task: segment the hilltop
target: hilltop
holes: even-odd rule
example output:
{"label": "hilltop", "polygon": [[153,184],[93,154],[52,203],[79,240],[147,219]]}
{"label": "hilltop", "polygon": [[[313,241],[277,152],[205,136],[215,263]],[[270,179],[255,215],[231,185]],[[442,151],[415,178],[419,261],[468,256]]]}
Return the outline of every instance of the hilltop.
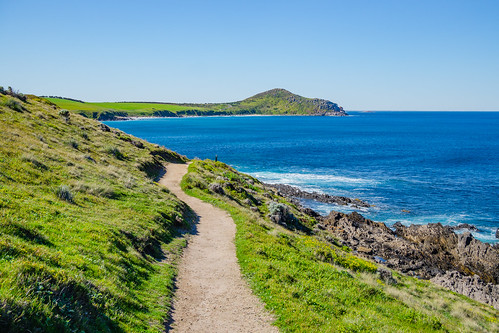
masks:
{"label": "hilltop", "polygon": [[83,115],[87,117],[102,120],[112,120],[125,119],[129,117],[145,117],[149,116],[162,117],[201,116],[226,115],[250,115],[254,114],[269,115],[303,115],[326,116],[347,116],[346,112],[337,104],[324,99],[314,98],[306,98],[292,93],[284,89],[272,89],[240,101],[224,103],[188,104],[148,102],[117,102],[91,103],[69,98],[51,97],[47,99],[60,107]]}

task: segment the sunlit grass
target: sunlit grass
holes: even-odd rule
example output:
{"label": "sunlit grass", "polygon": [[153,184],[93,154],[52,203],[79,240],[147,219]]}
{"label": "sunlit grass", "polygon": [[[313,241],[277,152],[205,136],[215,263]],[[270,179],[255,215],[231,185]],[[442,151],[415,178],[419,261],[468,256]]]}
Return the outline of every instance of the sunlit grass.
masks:
{"label": "sunlit grass", "polygon": [[[254,291],[259,296],[276,318],[275,324],[284,332],[425,332],[446,331],[469,332],[490,332],[498,330],[498,312],[491,307],[471,300],[424,281],[394,273],[398,285],[386,285],[375,272],[376,266],[372,263],[356,257],[333,243],[324,241],[322,235],[316,236],[305,228],[300,230],[292,226],[291,230],[271,222],[267,215],[269,211],[267,205],[276,202],[287,205],[300,223],[311,228],[314,222],[302,215],[285,199],[266,189],[252,177],[241,174],[220,162],[207,161],[193,161],[182,183],[183,189],[188,193],[220,207],[230,213],[237,225],[236,242],[237,254],[241,269]],[[227,195],[222,196],[209,191],[211,183],[222,184]],[[256,211],[250,208],[247,199],[251,197],[261,204]]]}
{"label": "sunlit grass", "polygon": [[[119,131],[103,132],[97,122],[73,114],[68,118],[60,114],[58,108],[42,99],[32,96],[26,102],[18,101],[23,107],[22,111],[13,110],[5,106],[0,107],[0,215],[0,332],[45,331],[49,332],[82,331],[105,332],[135,332],[139,331],[162,332],[168,317],[176,268],[176,258],[186,242],[179,232],[179,222],[187,208],[151,178],[167,159],[181,161],[185,159],[174,152],[143,142],[142,150],[131,143],[131,137]],[[105,149],[109,146],[115,149],[111,153]],[[162,154],[152,155],[160,149]],[[0,101],[6,98],[0,94]]]}

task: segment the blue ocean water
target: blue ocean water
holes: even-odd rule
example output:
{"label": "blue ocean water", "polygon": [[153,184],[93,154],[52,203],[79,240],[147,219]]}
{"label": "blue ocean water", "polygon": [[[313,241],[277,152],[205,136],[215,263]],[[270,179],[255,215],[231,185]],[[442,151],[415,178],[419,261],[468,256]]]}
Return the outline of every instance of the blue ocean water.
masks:
{"label": "blue ocean water", "polygon": [[[391,225],[399,220],[406,225],[439,222],[448,225],[463,223],[475,224],[481,231],[474,236],[484,241],[497,242],[495,231],[499,225],[499,112],[374,112],[370,113],[352,112],[350,117],[261,116],[148,119],[106,123],[126,132],[172,149],[191,158],[212,159],[217,155],[219,160],[227,163],[266,182],[296,185],[303,189],[362,199],[375,206],[360,212],[365,216]],[[340,207],[308,201],[306,204],[325,214],[334,209],[345,212],[352,211],[347,207]]]}

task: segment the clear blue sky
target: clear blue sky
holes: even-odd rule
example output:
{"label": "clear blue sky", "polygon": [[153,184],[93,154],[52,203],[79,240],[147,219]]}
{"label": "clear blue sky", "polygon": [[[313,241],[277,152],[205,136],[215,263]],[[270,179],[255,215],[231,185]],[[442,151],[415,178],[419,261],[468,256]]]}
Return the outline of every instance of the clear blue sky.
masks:
{"label": "clear blue sky", "polygon": [[105,0],[55,1],[0,0],[0,85],[13,87],[25,93],[66,96],[91,101],[124,101],[219,102],[239,100],[268,89],[279,87],[307,97],[326,98],[338,103],[348,110],[499,110],[499,1],[384,0],[344,1],[191,1],[187,0],[165,1],[109,1]]}

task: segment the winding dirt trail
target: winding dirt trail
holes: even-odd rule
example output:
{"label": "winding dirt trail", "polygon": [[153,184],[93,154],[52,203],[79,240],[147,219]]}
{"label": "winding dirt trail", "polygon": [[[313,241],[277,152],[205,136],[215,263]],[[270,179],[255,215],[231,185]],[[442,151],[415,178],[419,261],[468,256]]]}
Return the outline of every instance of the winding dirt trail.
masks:
{"label": "winding dirt trail", "polygon": [[183,176],[187,171],[187,164],[168,164],[166,173],[159,182],[168,188],[181,200],[188,204],[198,216],[197,230],[189,239],[189,243],[182,256],[176,285],[177,289],[174,297],[171,328],[173,332],[278,332],[277,328],[271,325],[272,319],[255,295],[253,295],[241,275],[235,252],[234,238],[236,229],[232,218],[224,211],[185,194],[180,188],[180,182]]}

